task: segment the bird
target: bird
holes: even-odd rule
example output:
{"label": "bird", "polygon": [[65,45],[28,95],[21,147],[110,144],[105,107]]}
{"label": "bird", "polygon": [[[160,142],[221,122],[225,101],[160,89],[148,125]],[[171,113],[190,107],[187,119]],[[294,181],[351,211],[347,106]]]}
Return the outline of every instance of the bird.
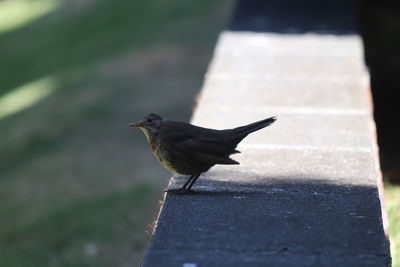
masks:
{"label": "bird", "polygon": [[217,164],[228,165],[236,165],[240,163],[230,158],[231,154],[242,153],[236,149],[237,145],[249,134],[259,130],[270,125],[276,121],[276,117],[271,117],[243,126],[231,129],[220,130],[205,128],[182,122],[165,119],[156,114],[152,113],[139,120],[128,125],[142,130],[146,137],[151,147],[152,153],[165,168],[175,173],[190,176],[181,188],[167,191],[168,192],[180,194],[190,194],[196,192],[191,189],[202,173],[206,172],[212,167]]}

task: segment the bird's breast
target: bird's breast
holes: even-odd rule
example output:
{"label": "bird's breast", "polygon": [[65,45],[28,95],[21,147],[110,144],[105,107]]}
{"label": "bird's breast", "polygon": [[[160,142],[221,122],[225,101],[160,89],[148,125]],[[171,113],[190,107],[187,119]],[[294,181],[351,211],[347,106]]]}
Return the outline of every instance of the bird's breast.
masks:
{"label": "bird's breast", "polygon": [[171,156],[169,152],[163,148],[160,142],[156,141],[154,142],[152,142],[152,147],[151,145],[152,152],[161,164],[166,168],[171,171],[176,173],[180,173],[174,166],[172,162]]}

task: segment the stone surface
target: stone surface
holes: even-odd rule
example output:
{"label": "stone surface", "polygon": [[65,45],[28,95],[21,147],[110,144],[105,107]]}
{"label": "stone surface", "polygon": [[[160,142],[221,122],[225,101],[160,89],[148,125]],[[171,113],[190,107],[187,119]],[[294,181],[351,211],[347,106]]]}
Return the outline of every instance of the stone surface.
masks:
{"label": "stone surface", "polygon": [[[374,159],[371,154],[363,151],[342,151],[330,150],[326,151],[319,149],[307,149],[301,148],[297,150],[288,147],[282,148],[271,147],[267,149],[260,148],[256,149],[242,149],[242,154],[238,154],[232,157],[241,163],[240,165],[222,165],[216,166],[200,177],[194,188],[204,191],[213,191],[217,190],[237,191],[241,188],[245,189],[252,188],[257,191],[263,190],[268,190],[269,186],[280,181],[287,183],[300,183],[303,181],[314,183],[327,183],[338,186],[369,186],[374,187],[376,184],[376,180],[374,164]],[[188,178],[185,176],[175,176],[173,180],[173,186],[179,187]],[[224,182],[229,182],[225,186]]]}
{"label": "stone surface", "polygon": [[[263,110],[259,110],[256,108],[239,109],[231,108],[223,110],[209,108],[200,111],[202,118],[213,117],[213,121],[204,122],[197,119],[195,124],[206,127],[222,129],[235,127],[268,117],[274,115],[278,116],[278,120],[273,127],[254,133],[244,140],[240,145],[250,145],[255,146],[259,145],[292,146],[314,146],[335,148],[340,147],[357,150],[370,150],[371,146],[371,138],[364,133],[370,131],[370,126],[367,119],[368,115],[328,114],[317,114],[297,113],[288,114],[278,110],[269,109]],[[234,121],[225,119],[230,116],[234,111],[237,115]],[[287,135],[282,135],[282,132],[295,130],[295,134]]]}
{"label": "stone surface", "polygon": [[[270,32],[248,32],[226,31],[221,34],[192,122],[197,125],[221,129],[235,127],[271,116],[278,116],[278,121],[273,125],[248,136],[237,148],[243,153],[232,156],[241,165],[217,166],[202,175],[193,188],[197,192],[191,195],[167,194],[151,241],[142,266],[386,266],[390,264],[389,246],[384,231],[377,185],[379,171],[368,87],[368,74],[365,69],[360,38],[354,34],[338,35],[320,34],[282,34],[272,29]],[[169,188],[179,188],[188,177],[174,175]],[[245,16],[236,13],[231,29],[240,28],[235,19],[242,20]],[[288,26],[279,19],[275,29]],[[251,9],[242,8],[252,20]],[[267,27],[263,19],[259,29]],[[256,18],[261,16],[254,10]]]}

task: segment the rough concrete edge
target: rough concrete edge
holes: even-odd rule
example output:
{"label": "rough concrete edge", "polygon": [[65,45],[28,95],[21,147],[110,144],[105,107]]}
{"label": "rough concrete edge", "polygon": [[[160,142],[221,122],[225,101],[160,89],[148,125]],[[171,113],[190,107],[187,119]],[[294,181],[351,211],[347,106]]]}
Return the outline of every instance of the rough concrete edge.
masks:
{"label": "rough concrete edge", "polygon": [[380,167],[379,148],[377,141],[377,129],[376,124],[374,118],[374,111],[373,98],[371,88],[369,72],[366,70],[364,74],[363,80],[364,86],[368,100],[369,116],[369,124],[371,141],[372,153],[374,154],[375,164],[376,180],[379,197],[381,208],[381,220],[384,232],[386,239],[388,249],[387,253],[388,261],[389,259],[388,265],[392,267],[392,262],[391,251],[388,228],[388,222],[387,213],[385,207],[385,201],[384,190],[383,177],[382,172]]}
{"label": "rough concrete edge", "polygon": [[[142,266],[144,263],[144,261],[148,254],[152,245],[153,239],[153,237],[157,229],[158,224],[160,216],[162,212],[167,195],[167,192],[164,192],[163,195],[163,199],[160,201],[161,203],[158,213],[154,221],[153,222],[154,227],[153,228],[148,241],[147,244],[145,251],[142,256],[139,266]],[[174,176],[172,175],[167,186],[167,190],[171,185],[173,181]]]}

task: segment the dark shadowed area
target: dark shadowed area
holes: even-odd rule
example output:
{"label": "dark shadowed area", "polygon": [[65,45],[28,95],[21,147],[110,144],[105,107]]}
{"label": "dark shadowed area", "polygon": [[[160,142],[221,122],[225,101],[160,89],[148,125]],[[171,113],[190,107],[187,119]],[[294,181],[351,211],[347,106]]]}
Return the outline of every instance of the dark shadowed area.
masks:
{"label": "dark shadowed area", "polygon": [[356,6],[354,1],[347,1],[343,0],[335,1],[327,1],[309,0],[295,1],[291,0],[273,1],[250,0],[248,1],[238,1],[236,11],[233,15],[229,29],[236,31],[254,31],[259,32],[292,33],[341,34],[354,34],[357,30],[355,16]]}
{"label": "dark shadowed area", "polygon": [[[168,195],[160,219],[163,223],[159,224],[150,248],[151,257],[147,257],[146,266],[166,266],[170,263],[196,262],[208,266],[240,266],[244,262],[249,266],[265,266],[265,262],[272,266],[297,266],[301,263],[311,266],[357,266],[361,261],[368,266],[387,266],[387,247],[380,237],[383,233],[380,227],[380,218],[374,215],[381,211],[376,188],[359,185],[340,185],[328,181],[333,177],[311,177],[300,174],[284,176],[262,176],[252,175],[253,180],[245,182],[241,174],[235,171],[217,170],[205,175],[200,179],[195,195]],[[216,171],[219,177],[229,177],[229,181],[214,180]],[[370,229],[371,233],[380,233],[365,235],[364,228]],[[176,179],[182,184],[185,180],[181,176]],[[327,232],[326,225],[335,225]],[[176,214],[181,214],[178,221]],[[181,253],[170,253],[175,250]],[[214,252],[219,250],[218,257]]]}
{"label": "dark shadowed area", "polygon": [[400,6],[398,2],[392,1],[381,1],[359,0],[358,4],[359,24],[364,43],[365,60],[369,68],[371,79],[371,86],[374,102],[374,115],[377,128],[381,167],[385,181],[385,191],[386,207],[388,214],[392,256],[393,258],[393,266],[400,266],[400,161],[400,144],[399,140],[400,132],[400,125],[398,122],[398,103],[400,88],[400,48]]}
{"label": "dark shadowed area", "polygon": [[400,81],[398,78],[400,71],[400,3],[389,1],[368,1],[359,1],[359,16],[360,28],[364,43],[366,64],[368,65],[371,76],[371,84],[374,101],[374,113],[377,126],[382,168],[386,178],[391,182],[396,184],[400,184],[400,144],[399,140],[400,132],[400,126],[398,122],[397,108],[400,90]]}

